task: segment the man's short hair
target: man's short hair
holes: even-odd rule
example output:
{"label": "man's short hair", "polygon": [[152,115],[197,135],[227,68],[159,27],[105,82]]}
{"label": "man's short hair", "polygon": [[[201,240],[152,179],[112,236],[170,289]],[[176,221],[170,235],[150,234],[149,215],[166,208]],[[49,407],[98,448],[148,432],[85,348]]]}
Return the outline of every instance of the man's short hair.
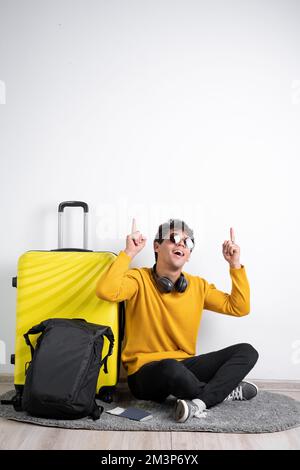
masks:
{"label": "man's short hair", "polygon": [[[195,244],[193,230],[183,221],[179,219],[169,219],[168,221],[160,225],[159,225],[154,241],[158,242],[160,245],[165,239],[169,239],[169,233],[172,231],[180,230],[185,233],[192,239]],[[155,253],[155,259],[156,263],[157,261],[158,256],[156,252]]]}

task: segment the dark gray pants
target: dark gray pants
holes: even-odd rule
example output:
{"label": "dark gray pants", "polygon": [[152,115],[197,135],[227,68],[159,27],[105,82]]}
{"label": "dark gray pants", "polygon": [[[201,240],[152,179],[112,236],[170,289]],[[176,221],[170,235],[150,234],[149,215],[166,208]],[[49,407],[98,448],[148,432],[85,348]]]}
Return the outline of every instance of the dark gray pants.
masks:
{"label": "dark gray pants", "polygon": [[205,402],[207,409],[223,401],[244,378],[254,366],[258,359],[258,353],[249,343],[240,343],[220,350],[196,356],[179,361],[175,359],[165,359],[148,363],[141,367],[138,371],[133,374],[128,376],[128,385],[131,392],[137,399],[150,400],[163,402],[170,394],[178,398],[189,399],[199,398]]}

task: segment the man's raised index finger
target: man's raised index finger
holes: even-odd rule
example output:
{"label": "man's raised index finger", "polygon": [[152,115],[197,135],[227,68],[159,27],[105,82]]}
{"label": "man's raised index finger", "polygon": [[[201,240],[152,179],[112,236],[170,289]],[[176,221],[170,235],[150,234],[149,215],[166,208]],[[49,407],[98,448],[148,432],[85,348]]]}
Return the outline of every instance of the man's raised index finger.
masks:
{"label": "man's raised index finger", "polygon": [[132,220],[132,227],[131,234],[132,234],[137,231],[136,226],[136,221],[134,217]]}
{"label": "man's raised index finger", "polygon": [[231,226],[230,231],[230,238],[233,243],[235,243],[235,236],[233,228]]}

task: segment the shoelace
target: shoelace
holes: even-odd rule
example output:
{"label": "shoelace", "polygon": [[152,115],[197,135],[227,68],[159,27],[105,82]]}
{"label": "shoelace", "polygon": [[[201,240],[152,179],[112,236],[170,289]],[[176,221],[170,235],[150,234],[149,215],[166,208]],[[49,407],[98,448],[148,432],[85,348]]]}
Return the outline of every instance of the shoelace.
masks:
{"label": "shoelace", "polygon": [[194,417],[200,418],[204,417],[202,418],[206,417],[207,413],[207,410],[203,411],[201,411],[195,403],[192,403],[192,405],[194,409]]}
{"label": "shoelace", "polygon": [[200,418],[205,418],[207,415],[207,411],[202,411],[198,410],[194,415],[195,417]]}
{"label": "shoelace", "polygon": [[242,386],[238,386],[229,394],[228,399],[235,400],[243,400]]}

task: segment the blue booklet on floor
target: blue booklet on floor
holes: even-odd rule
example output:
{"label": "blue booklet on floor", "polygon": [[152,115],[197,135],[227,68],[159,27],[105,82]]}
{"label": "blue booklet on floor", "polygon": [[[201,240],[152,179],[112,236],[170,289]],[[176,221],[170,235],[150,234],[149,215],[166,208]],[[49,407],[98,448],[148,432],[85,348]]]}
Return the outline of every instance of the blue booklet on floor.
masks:
{"label": "blue booklet on floor", "polygon": [[145,421],[152,418],[153,417],[150,412],[144,410],[139,408],[134,407],[130,407],[126,408],[117,407],[106,411],[107,413],[122,417],[128,418],[134,420],[141,421]]}

